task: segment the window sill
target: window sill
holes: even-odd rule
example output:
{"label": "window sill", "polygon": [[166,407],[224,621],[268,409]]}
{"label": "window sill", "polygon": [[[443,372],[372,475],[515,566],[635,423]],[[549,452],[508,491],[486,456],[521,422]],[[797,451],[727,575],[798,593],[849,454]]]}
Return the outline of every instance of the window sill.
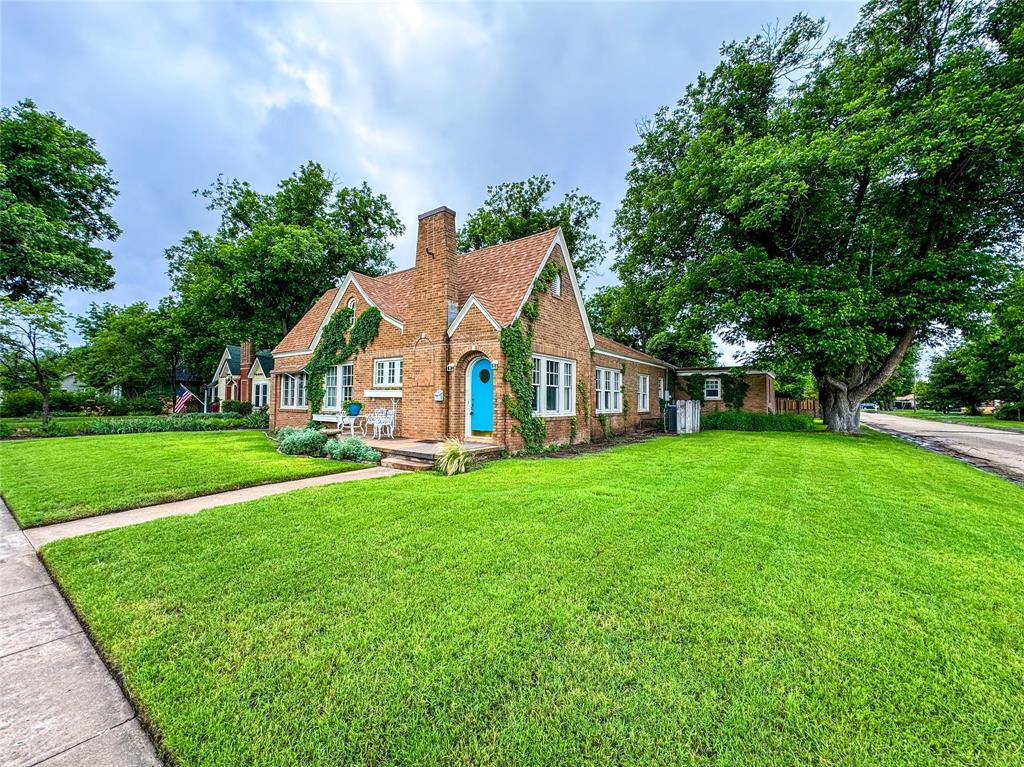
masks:
{"label": "window sill", "polygon": [[303,411],[308,410],[308,406],[286,406],[282,405],[279,409],[284,410]]}
{"label": "window sill", "polygon": [[403,398],[403,391],[401,388],[395,389],[374,388],[364,390],[363,395],[364,398]]}

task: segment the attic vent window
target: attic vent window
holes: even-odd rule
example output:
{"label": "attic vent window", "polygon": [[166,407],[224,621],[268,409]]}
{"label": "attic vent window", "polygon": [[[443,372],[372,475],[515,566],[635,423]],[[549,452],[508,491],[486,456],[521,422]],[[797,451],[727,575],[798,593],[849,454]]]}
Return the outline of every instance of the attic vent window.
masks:
{"label": "attic vent window", "polygon": [[559,272],[554,278],[551,285],[551,292],[554,297],[561,297],[561,277]]}
{"label": "attic vent window", "polygon": [[352,315],[350,319],[350,327],[354,327],[356,319],[356,300],[354,297],[349,300],[347,304],[348,308],[352,311]]}

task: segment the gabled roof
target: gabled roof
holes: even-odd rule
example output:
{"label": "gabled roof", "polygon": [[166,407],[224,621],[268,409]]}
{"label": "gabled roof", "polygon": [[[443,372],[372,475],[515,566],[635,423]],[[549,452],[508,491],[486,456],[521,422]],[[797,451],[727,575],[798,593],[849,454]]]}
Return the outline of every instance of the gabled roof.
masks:
{"label": "gabled roof", "polygon": [[326,291],[313,306],[273,349],[273,354],[291,353],[304,351],[308,352],[313,341],[322,324],[327,317],[331,306],[340,291],[337,286]]}
{"label": "gabled roof", "polygon": [[636,350],[629,346],[598,334],[594,334],[596,352],[609,354],[619,357],[624,357],[656,366],[664,367],[674,370],[675,366],[646,353]]}
{"label": "gabled roof", "polygon": [[271,350],[259,350],[256,354],[252,364],[247,374],[250,378],[252,375],[252,371],[258,364],[265,376],[269,376],[274,368],[274,358]]}
{"label": "gabled roof", "polygon": [[514,320],[538,273],[545,258],[548,254],[559,230],[555,228],[510,242],[480,249],[458,256],[458,279],[459,301],[460,308],[473,296],[486,308],[488,313],[502,326],[506,326]]}
{"label": "gabled roof", "polygon": [[229,345],[224,348],[228,354],[228,362],[230,373],[233,375],[238,375],[240,371],[241,349],[240,351],[240,346]]}

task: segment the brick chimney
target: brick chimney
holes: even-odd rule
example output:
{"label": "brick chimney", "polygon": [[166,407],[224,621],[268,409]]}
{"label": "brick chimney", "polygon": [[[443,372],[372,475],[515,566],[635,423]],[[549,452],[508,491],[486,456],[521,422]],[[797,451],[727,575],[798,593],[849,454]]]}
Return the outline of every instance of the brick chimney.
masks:
{"label": "brick chimney", "polygon": [[457,307],[458,295],[457,272],[457,254],[455,224],[455,211],[443,206],[418,216],[418,236],[417,236],[413,306],[410,314],[416,325],[410,329],[418,334],[425,333],[434,341],[443,340],[449,323],[451,307]]}
{"label": "brick chimney", "polygon": [[252,340],[244,341],[240,344],[240,355],[239,394],[238,399],[245,401],[251,401],[251,381],[248,377],[249,370],[253,364],[255,355],[254,346]]}

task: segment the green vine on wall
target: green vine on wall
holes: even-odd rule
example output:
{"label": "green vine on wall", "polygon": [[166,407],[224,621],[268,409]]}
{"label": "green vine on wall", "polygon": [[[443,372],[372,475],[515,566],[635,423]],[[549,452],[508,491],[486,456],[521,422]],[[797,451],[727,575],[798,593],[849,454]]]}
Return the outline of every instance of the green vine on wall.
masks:
{"label": "green vine on wall", "polygon": [[534,324],[539,316],[539,296],[548,290],[562,270],[557,263],[549,261],[543,268],[534,283],[530,298],[523,307],[521,316],[500,332],[500,346],[506,362],[503,377],[511,390],[511,394],[506,394],[503,399],[506,411],[517,423],[511,429],[522,437],[526,452],[538,452],[543,449],[546,433],[546,426],[543,419],[533,414],[533,378],[532,347],[534,336]]}
{"label": "green vine on wall", "polygon": [[311,414],[319,412],[323,401],[326,372],[328,368],[345,362],[353,355],[364,350],[377,337],[382,317],[380,311],[375,307],[368,308],[359,315],[354,325],[352,323],[353,309],[345,307],[334,314],[325,327],[318,346],[306,367],[307,379],[307,396]]}
{"label": "green vine on wall", "polygon": [[582,414],[584,424],[589,426],[590,420],[590,416],[589,401],[586,383],[581,380],[577,382],[577,390],[578,394],[577,405],[577,412]]}
{"label": "green vine on wall", "polygon": [[627,367],[624,362],[621,366],[621,377],[620,392],[624,426],[630,412],[630,407],[626,392]]}

